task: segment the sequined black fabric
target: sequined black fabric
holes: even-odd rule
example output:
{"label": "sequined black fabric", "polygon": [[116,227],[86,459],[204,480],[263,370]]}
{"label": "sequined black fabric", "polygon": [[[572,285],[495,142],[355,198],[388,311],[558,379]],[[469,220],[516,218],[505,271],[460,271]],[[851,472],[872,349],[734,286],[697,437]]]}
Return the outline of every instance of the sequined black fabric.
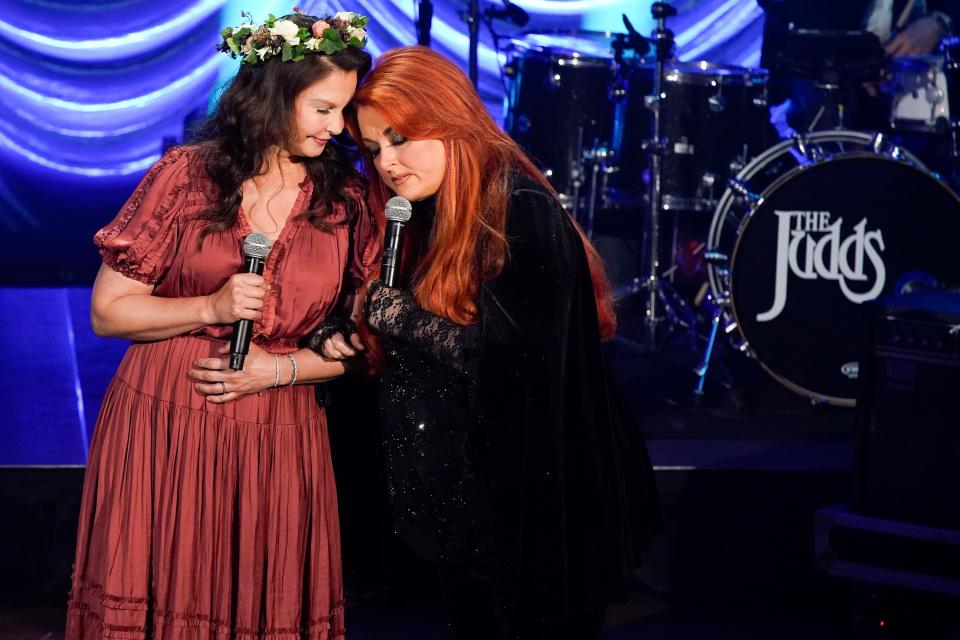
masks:
{"label": "sequined black fabric", "polygon": [[[481,467],[475,419],[471,412],[469,387],[473,382],[473,362],[478,334],[477,328],[459,325],[429,312],[418,305],[409,291],[388,287],[374,281],[367,300],[366,314],[369,325],[384,337],[389,366],[382,378],[382,410],[387,479],[396,530],[419,554],[429,559],[457,562],[474,558],[491,551],[491,510]],[[414,214],[419,216],[421,225],[432,221],[432,203],[417,203]]]}
{"label": "sequined black fabric", "polygon": [[383,432],[388,486],[397,533],[421,555],[429,559],[455,561],[470,559],[490,550],[490,512],[474,425],[469,406],[468,379],[411,344],[394,339],[387,348],[392,367],[384,373],[382,391]]}

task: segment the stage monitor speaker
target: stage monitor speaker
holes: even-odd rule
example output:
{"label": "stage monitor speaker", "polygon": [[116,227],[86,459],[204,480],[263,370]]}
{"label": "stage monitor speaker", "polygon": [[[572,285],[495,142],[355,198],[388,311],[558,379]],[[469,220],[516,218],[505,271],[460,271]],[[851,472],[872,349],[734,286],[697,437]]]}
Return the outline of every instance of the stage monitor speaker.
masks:
{"label": "stage monitor speaker", "polygon": [[870,516],[960,531],[960,361],[960,292],[938,290],[886,298],[872,305],[870,324],[872,343],[861,362],[861,391],[857,406],[861,430],[856,463],[855,489],[850,511]]}

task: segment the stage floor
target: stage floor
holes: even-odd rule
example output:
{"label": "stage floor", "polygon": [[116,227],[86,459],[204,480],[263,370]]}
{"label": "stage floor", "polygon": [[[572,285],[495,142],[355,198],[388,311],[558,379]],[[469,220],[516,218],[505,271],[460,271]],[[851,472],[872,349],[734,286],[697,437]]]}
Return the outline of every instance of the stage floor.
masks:
{"label": "stage floor", "polygon": [[[837,583],[825,579],[812,563],[813,514],[817,508],[845,501],[850,487],[856,429],[856,411],[811,404],[749,370],[742,377],[744,395],[727,396],[714,385],[701,403],[691,402],[697,353],[670,351],[653,356],[642,354],[630,339],[628,317],[623,331],[606,349],[613,376],[649,445],[668,526],[646,554],[630,602],[610,609],[604,639],[687,640],[823,640],[878,637],[871,617],[836,595]],[[128,343],[94,336],[89,323],[89,288],[0,288],[0,318],[7,329],[0,336],[0,400],[5,408],[0,427],[0,501],[9,527],[1,537],[11,542],[0,556],[0,575],[10,582],[0,586],[0,640],[55,640],[62,637],[64,610],[84,465],[102,396]],[[341,520],[349,595],[348,626],[350,640],[446,639],[444,616],[428,568],[405,557],[391,537],[388,516],[368,476],[378,463],[371,442],[341,440],[356,429],[336,430],[336,410],[331,410],[331,441],[342,503]],[[376,407],[347,402],[342,410],[352,412]]]}

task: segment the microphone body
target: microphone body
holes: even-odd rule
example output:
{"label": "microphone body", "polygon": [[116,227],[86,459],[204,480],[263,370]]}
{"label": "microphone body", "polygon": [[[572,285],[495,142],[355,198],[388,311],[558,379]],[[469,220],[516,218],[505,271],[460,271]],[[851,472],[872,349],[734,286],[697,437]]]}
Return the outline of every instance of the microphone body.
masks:
{"label": "microphone body", "polygon": [[395,287],[397,278],[405,223],[409,220],[412,214],[412,207],[409,201],[404,198],[397,196],[389,199],[385,208],[385,214],[387,221],[382,258],[381,279],[386,286]]}
{"label": "microphone body", "polygon": [[[246,237],[244,241],[245,261],[239,273],[254,273],[262,276],[266,258],[271,248],[271,240],[264,234],[256,232]],[[253,329],[253,320],[241,319],[234,323],[230,346],[230,369],[235,370],[243,370],[245,358],[248,353]]]}

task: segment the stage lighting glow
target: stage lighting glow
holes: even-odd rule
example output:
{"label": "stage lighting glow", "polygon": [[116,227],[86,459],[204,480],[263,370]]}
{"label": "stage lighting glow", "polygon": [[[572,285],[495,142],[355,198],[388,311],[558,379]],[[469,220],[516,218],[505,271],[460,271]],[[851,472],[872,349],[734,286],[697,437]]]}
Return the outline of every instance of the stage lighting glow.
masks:
{"label": "stage lighting glow", "polygon": [[124,176],[145,171],[161,158],[159,153],[129,162],[121,163],[111,166],[103,166],[94,168],[72,165],[53,160],[43,155],[37,153],[18,144],[0,132],[0,145],[33,162],[46,168],[65,173],[96,178],[100,178],[108,176]]}
{"label": "stage lighting glow", "polygon": [[227,0],[202,0],[181,11],[175,12],[174,17],[168,21],[144,30],[124,34],[107,38],[76,40],[57,38],[28,30],[21,26],[0,20],[0,36],[36,52],[70,60],[104,60],[136,55],[145,51],[158,48],[179,37],[192,25],[210,16],[225,4]]}
{"label": "stage lighting glow", "polygon": [[81,103],[45,95],[22,86],[6,76],[0,75],[0,89],[16,94],[47,107],[51,106],[71,111],[99,113],[109,111],[136,109],[147,107],[172,94],[177,93],[186,88],[190,88],[205,77],[216,73],[218,62],[216,58],[211,57],[206,63],[179,79],[171,83],[144,95],[119,101],[96,103]]}

